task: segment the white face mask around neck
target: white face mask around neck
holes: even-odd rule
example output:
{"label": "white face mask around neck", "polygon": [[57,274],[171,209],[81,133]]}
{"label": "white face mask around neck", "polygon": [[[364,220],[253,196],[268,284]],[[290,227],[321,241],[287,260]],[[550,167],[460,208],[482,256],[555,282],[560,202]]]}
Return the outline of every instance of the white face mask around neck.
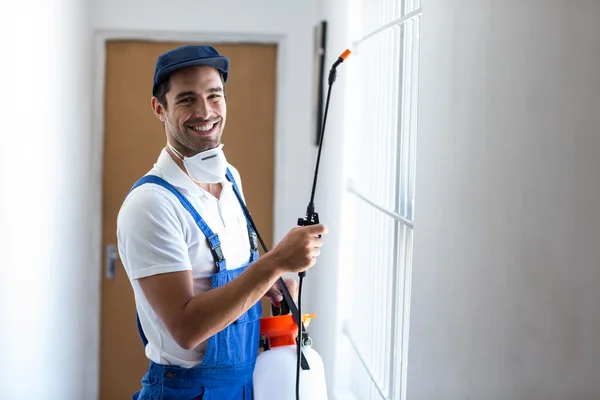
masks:
{"label": "white face mask around neck", "polygon": [[227,167],[227,161],[223,151],[222,152],[223,144],[221,144],[215,148],[201,152],[192,157],[185,157],[169,143],[167,143],[168,146],[182,162],[188,174],[193,181],[197,183],[220,183],[225,179]]}

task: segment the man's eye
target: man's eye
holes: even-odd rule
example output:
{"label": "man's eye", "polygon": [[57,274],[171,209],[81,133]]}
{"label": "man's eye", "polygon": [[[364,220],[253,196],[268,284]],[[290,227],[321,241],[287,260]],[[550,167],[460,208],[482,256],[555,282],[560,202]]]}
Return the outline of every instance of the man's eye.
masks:
{"label": "man's eye", "polygon": [[193,103],[193,99],[191,98],[185,98],[181,100],[180,103],[187,104],[191,103],[192,101]]}

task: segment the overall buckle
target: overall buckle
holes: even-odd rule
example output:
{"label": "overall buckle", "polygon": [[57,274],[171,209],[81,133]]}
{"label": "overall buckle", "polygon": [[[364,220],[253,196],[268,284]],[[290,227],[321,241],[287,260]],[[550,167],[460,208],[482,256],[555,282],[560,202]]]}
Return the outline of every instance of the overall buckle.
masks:
{"label": "overall buckle", "polygon": [[208,238],[210,247],[211,248],[211,252],[213,255],[213,257],[216,261],[218,263],[222,262],[224,259],[223,253],[221,248],[221,244],[217,234],[214,234]]}
{"label": "overall buckle", "polygon": [[251,251],[253,251],[253,252],[258,250],[258,242],[257,235],[254,231],[249,225],[248,227],[249,235],[251,247]]}

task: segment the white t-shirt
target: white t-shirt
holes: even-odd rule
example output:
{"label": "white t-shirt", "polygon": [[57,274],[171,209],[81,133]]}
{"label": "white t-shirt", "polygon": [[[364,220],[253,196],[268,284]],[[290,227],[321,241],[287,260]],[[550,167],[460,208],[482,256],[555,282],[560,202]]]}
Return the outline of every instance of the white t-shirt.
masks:
{"label": "white t-shirt", "polygon": [[[146,356],[156,363],[190,368],[200,363],[206,350],[207,340],[191,350],[182,349],[175,341],[147,301],[137,279],[157,274],[189,270],[193,273],[195,295],[211,288],[210,276],[217,271],[208,242],[190,214],[173,194],[161,186],[147,182],[133,190],[121,206],[117,221],[117,234],[119,255],[133,287],[136,305],[141,324],[148,341]],[[176,164],[167,151],[163,149],[154,168],[148,173],[161,177],[172,185],[188,199],[214,233],[218,234],[228,270],[246,265],[250,258],[250,246],[245,216],[229,180],[222,181],[223,189],[219,200],[195,184]],[[230,165],[230,169],[241,193],[242,189],[238,171]]]}

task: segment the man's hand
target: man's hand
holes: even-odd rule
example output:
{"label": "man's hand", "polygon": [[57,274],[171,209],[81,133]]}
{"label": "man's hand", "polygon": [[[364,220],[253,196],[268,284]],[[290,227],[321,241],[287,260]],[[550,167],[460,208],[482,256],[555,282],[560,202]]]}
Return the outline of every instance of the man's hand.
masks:
{"label": "man's hand", "polygon": [[[269,290],[269,291],[264,295],[270,299],[272,305],[279,308],[283,300],[283,296],[280,287],[279,282],[276,282]],[[294,301],[297,302],[298,290],[298,284],[294,279],[290,278],[283,278],[284,282]]]}
{"label": "man's hand", "polygon": [[317,258],[320,254],[323,243],[321,236],[327,233],[327,228],[322,224],[296,227],[289,231],[277,245],[269,252],[262,257],[275,259],[274,264],[279,267],[279,276],[288,273],[298,273],[307,270],[315,264]]}

